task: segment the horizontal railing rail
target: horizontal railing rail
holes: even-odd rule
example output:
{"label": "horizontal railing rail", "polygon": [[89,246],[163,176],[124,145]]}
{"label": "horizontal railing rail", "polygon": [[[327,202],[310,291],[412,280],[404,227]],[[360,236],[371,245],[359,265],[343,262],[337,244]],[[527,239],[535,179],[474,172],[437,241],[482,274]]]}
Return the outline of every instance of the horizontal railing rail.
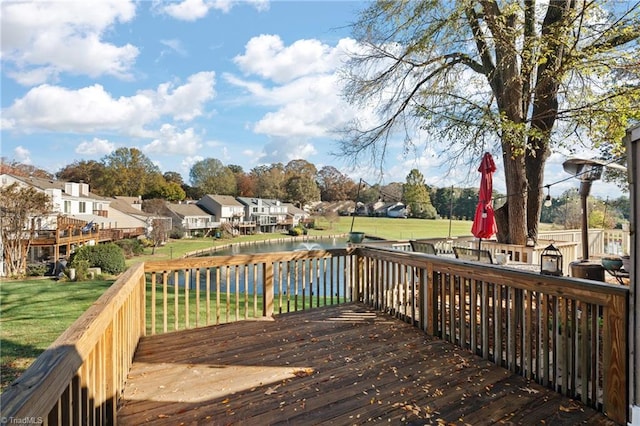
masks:
{"label": "horizontal railing rail", "polygon": [[626,423],[627,395],[627,371],[626,356],[628,288],[594,281],[548,276],[443,257],[395,250],[358,247],[357,299],[412,323],[425,331],[477,354],[494,363],[598,409],[618,423]]}

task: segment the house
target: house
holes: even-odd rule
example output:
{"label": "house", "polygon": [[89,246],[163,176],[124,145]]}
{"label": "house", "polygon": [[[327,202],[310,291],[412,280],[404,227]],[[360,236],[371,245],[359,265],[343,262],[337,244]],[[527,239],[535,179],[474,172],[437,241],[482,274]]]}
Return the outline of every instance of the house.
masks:
{"label": "house", "polygon": [[4,187],[15,183],[21,186],[33,188],[44,193],[50,198],[52,210],[50,214],[37,220],[35,227],[36,237],[30,242],[28,258],[31,263],[42,260],[56,260],[62,257],[70,255],[75,247],[87,244],[95,244],[103,240],[103,235],[100,230],[107,224],[111,224],[107,216],[108,206],[111,200],[91,193],[88,184],[33,177],[25,177],[8,174],[1,174],[0,179],[0,184]]}
{"label": "house", "polygon": [[207,194],[198,201],[197,205],[215,217],[220,223],[231,222],[239,222],[244,221],[245,215],[245,208],[243,204],[237,201],[235,197],[226,195],[217,195]]}
{"label": "house", "polygon": [[387,215],[388,217],[397,218],[406,218],[408,217],[408,213],[407,208],[404,204],[400,203],[395,203],[395,204],[387,208]]}
{"label": "house", "polygon": [[206,236],[213,230],[220,227],[220,222],[215,222],[215,216],[204,210],[195,203],[183,203],[179,204],[167,203],[165,206],[165,215],[172,218],[173,229],[179,228],[185,237],[200,236]]}
{"label": "house", "polygon": [[271,199],[265,199],[249,197],[238,197],[237,200],[244,205],[245,216],[244,217],[245,221],[255,222],[258,232],[265,232],[269,233],[287,229],[291,226],[287,221],[287,208],[279,200]]}
{"label": "house", "polygon": [[24,177],[7,174],[2,174],[0,177],[0,182],[3,187],[15,183],[25,187],[32,187],[48,195],[52,204],[52,214],[51,221],[48,225],[44,224],[41,226],[55,226],[55,216],[61,214],[72,217],[80,215],[93,215],[107,217],[106,213],[110,200],[106,198],[93,194],[89,190],[89,185],[85,183],[66,182],[53,179],[48,179],[33,177]]}
{"label": "house", "polygon": [[222,227],[234,235],[245,234],[250,234],[254,232],[256,226],[255,222],[245,220],[245,208],[244,204],[240,203],[235,197],[227,195],[219,195],[207,194],[198,201],[197,205],[215,217]]}
{"label": "house", "polygon": [[[143,212],[141,208],[141,199],[137,197],[123,197],[117,196],[112,198],[108,208],[108,216],[114,225],[108,229],[117,229],[121,235],[120,238],[126,238],[133,236],[147,235],[153,221],[161,216]],[[167,220],[169,224],[166,229],[170,229],[171,218],[162,218]]]}
{"label": "house", "polygon": [[300,224],[304,225],[308,223],[312,223],[313,221],[310,214],[304,210],[301,209],[290,203],[283,203],[287,210],[287,217],[292,227],[298,226]]}

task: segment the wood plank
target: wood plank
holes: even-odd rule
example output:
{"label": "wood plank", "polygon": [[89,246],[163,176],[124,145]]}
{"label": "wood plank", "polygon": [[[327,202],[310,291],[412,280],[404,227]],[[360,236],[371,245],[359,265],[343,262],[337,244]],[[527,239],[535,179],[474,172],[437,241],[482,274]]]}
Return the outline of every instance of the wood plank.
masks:
{"label": "wood plank", "polygon": [[540,405],[545,412],[535,414],[542,419],[597,419],[611,425],[602,414],[578,404],[580,410],[562,411],[578,403],[510,373],[467,351],[425,334],[416,327],[356,303],[277,315],[273,321],[245,321],[146,337],[141,340],[124,392],[118,415],[118,424],[135,425],[148,423],[164,425],[203,423],[210,424],[353,424],[375,421],[422,424],[439,421],[481,424],[489,419],[508,422],[525,419]]}

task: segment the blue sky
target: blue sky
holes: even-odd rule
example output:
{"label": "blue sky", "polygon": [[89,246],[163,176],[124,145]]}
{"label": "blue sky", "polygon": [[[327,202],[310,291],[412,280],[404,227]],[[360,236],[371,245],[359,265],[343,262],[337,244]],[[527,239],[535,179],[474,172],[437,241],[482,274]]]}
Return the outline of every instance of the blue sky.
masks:
{"label": "blue sky", "polygon": [[[370,112],[356,111],[341,100],[338,70],[348,51],[356,48],[349,26],[366,3],[354,1],[279,1],[187,0],[183,2],[104,0],[97,1],[19,2],[2,1],[2,37],[2,106],[1,155],[5,158],[34,165],[55,172],[76,160],[98,160],[119,147],[138,147],[163,171],[179,171],[187,181],[191,164],[205,158],[217,158],[225,164],[239,164],[246,172],[258,165],[303,158],[317,166],[333,165],[353,178],[373,183],[403,182],[410,169],[417,168],[425,175],[427,183],[436,186],[474,186],[479,177],[468,170],[454,170],[446,174],[440,164],[441,156],[436,150],[407,155],[392,150],[382,179],[375,168],[362,163],[357,169],[348,168],[346,160],[332,155],[336,150],[334,130],[347,120]],[[549,161],[547,184],[567,177],[559,166],[566,157],[554,154]],[[616,188],[601,182],[593,184],[593,195],[618,196]],[[499,158],[494,184],[496,190],[505,191]],[[554,194],[579,185],[574,179],[553,187]]]}

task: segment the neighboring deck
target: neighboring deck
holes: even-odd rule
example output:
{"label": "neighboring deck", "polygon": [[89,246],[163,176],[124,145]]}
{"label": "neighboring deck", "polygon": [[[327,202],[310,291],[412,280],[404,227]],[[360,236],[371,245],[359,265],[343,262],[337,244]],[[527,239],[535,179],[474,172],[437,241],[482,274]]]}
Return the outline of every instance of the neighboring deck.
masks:
{"label": "neighboring deck", "polygon": [[244,321],[141,338],[126,384],[118,413],[118,424],[240,424],[255,425],[278,424],[306,425],[317,424],[358,424],[370,422],[393,424],[485,424],[615,424],[601,413],[497,366],[449,343],[428,336],[418,328],[360,304],[348,304],[279,315],[272,321]]}

